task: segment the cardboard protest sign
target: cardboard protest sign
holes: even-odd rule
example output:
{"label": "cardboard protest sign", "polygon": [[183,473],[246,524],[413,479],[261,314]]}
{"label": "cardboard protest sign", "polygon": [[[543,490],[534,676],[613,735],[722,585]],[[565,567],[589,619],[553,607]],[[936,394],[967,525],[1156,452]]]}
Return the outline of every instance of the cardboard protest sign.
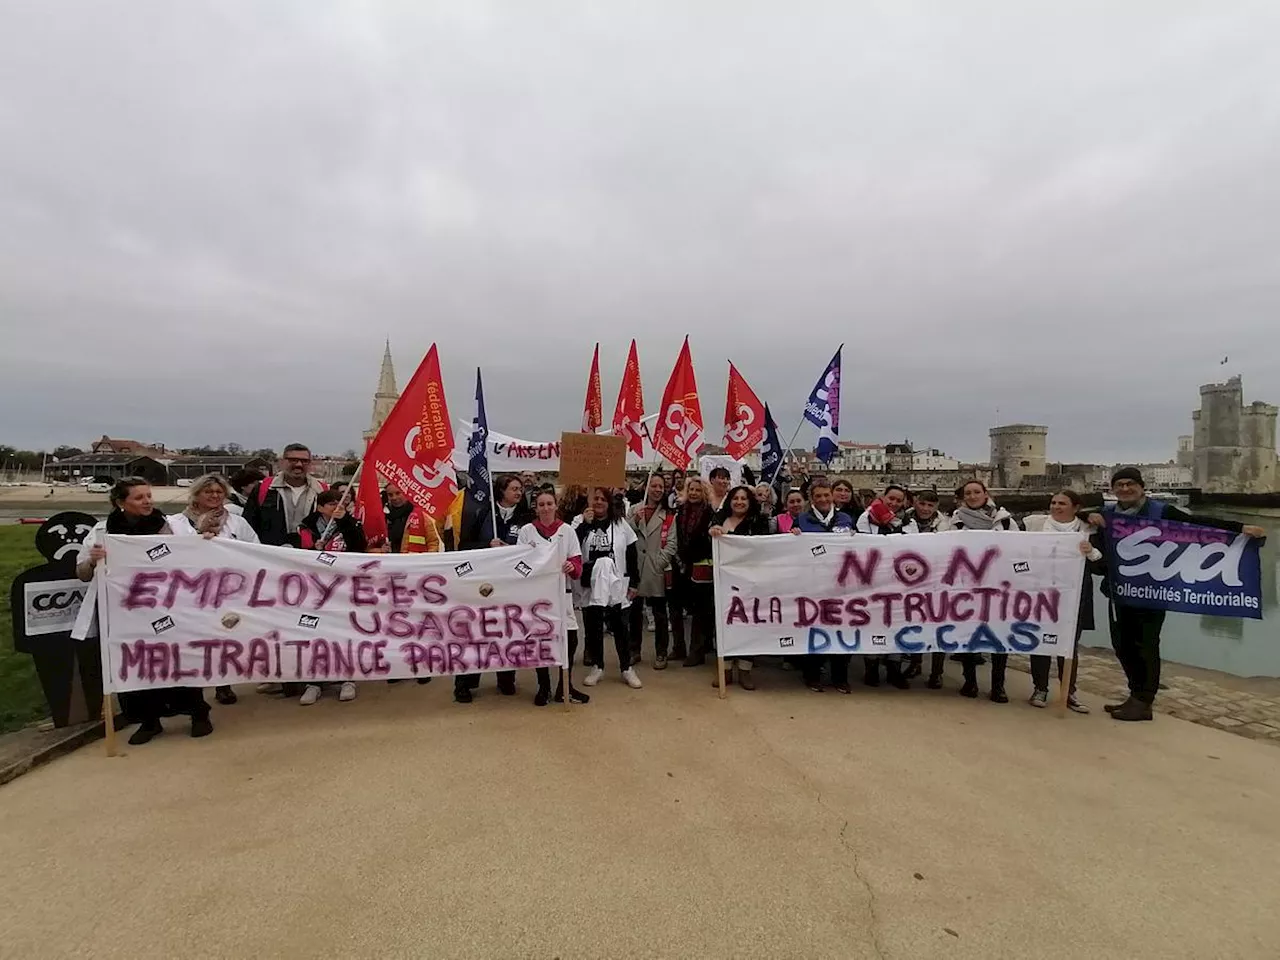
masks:
{"label": "cardboard protest sign", "polygon": [[620,436],[567,433],[562,434],[559,477],[563,485],[622,487],[626,485],[626,468],[627,440]]}
{"label": "cardboard protest sign", "polygon": [[104,600],[103,672],[110,689],[121,691],[170,686],[203,686],[256,681],[309,682],[390,679],[564,665],[568,617],[564,580],[556,554],[549,546],[517,546],[440,554],[382,555],[330,553],[253,545],[231,540],[178,537],[108,536]]}
{"label": "cardboard protest sign", "polygon": [[879,655],[895,653],[954,652],[1034,653],[1072,656],[1084,567],[1077,534],[1040,534],[968,531],[938,534],[876,537],[818,534],[717,538],[714,547],[718,651],[723,658],[776,654],[844,654]]}
{"label": "cardboard protest sign", "polygon": [[1107,512],[1105,529],[1108,542],[1108,580],[1112,598],[1119,604],[1178,612],[1239,618],[1262,619],[1260,546],[1265,541],[1228,531],[1167,519],[1152,519]]}

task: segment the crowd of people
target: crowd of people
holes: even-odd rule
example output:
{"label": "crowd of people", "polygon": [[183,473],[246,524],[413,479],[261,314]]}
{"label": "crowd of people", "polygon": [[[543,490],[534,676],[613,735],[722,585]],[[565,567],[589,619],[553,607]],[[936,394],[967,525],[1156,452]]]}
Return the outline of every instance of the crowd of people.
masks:
{"label": "crowd of people", "polygon": [[[303,444],[289,444],[273,477],[245,471],[229,479],[209,474],[191,484],[186,509],[167,516],[156,509],[148,483],[140,478],[121,479],[110,493],[111,512],[84,541],[76,571],[87,582],[106,555],[101,534],[199,536],[325,551],[416,553],[549,543],[557,552],[574,616],[567,630],[569,662],[553,694],[549,668],[537,669],[534,703],[588,703],[591,696],[573,686],[573,670],[581,638],[583,687],[597,687],[605,677],[605,636],[611,634],[621,684],[641,690],[646,620],[652,623],[652,670],[701,667],[717,658],[712,544],[717,537],[844,533],[851,536],[917,535],[966,530],[1016,531],[1025,528],[992,498],[982,480],[970,479],[957,492],[954,512],[945,515],[936,492],[891,484],[881,492],[857,490],[845,479],[807,478],[799,485],[733,484],[729,469],[716,467],[707,478],[656,472],[632,490],[557,488],[528,474],[495,477],[493,509],[464,503],[442,526],[391,485],[382,492],[387,535],[370,539],[350,511],[345,484],[329,487],[311,475],[311,453]],[[1104,527],[1109,514],[1169,518],[1260,537],[1262,529],[1195,515],[1147,497],[1141,472],[1126,466],[1111,477],[1115,500],[1096,511],[1085,511],[1076,492],[1064,489],[1051,497],[1047,513],[1026,516],[1025,530],[1078,534],[1085,564],[1075,645],[1095,625],[1093,577],[1102,577],[1110,639],[1128,680],[1129,698],[1106,709],[1116,721],[1150,721],[1160,678],[1160,634],[1165,612],[1126,605],[1107,592]],[[162,731],[163,717],[188,714],[193,738],[211,734],[210,708],[199,689],[174,687],[119,694],[122,710],[137,728],[128,742],[144,744]],[[812,692],[852,693],[849,653],[786,657],[783,664]],[[861,656],[864,684],[907,690],[924,672],[924,654]],[[987,690],[991,702],[1008,703],[1005,679],[1009,655],[957,653],[963,675],[960,696],[980,696],[979,667],[989,666]],[[262,683],[258,692],[298,698],[300,705],[313,705],[333,685],[341,702],[356,698],[356,683]],[[1045,707],[1049,700],[1050,656],[1031,656],[1032,707]],[[711,680],[756,690],[753,658],[724,660],[724,676]],[[480,685],[479,673],[453,676],[454,701],[471,704]],[[925,685],[936,690],[943,686],[945,654],[930,653]],[[499,695],[517,694],[515,670],[495,674]],[[1078,714],[1090,711],[1076,696],[1073,655],[1067,706]],[[234,705],[237,696],[230,687],[217,687],[216,702]],[[1065,657],[1058,657],[1058,677],[1065,672]]]}

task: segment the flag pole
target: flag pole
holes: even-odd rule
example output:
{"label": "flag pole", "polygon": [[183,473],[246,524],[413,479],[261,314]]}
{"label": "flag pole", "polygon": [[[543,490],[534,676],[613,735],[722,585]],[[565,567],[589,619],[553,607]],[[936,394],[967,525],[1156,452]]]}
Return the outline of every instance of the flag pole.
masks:
{"label": "flag pole", "polygon": [[786,447],[786,449],[779,458],[778,464],[775,468],[773,475],[768,482],[771,487],[780,473],[783,463],[790,458],[792,448],[797,437],[805,422],[803,415]]}
{"label": "flag pole", "polygon": [[[363,481],[363,470],[364,458],[360,458],[351,480],[347,485],[339,502],[338,511],[344,511],[351,499],[351,492],[356,486],[358,481]],[[335,516],[328,519],[316,546],[316,550],[322,550],[332,538],[336,524],[336,511]]]}

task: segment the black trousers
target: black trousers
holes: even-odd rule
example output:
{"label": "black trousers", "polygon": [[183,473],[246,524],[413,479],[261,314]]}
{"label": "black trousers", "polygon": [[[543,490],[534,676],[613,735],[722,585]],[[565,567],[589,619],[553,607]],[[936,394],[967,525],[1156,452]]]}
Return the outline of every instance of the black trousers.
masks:
{"label": "black trousers", "polygon": [[[1033,684],[1036,690],[1047,691],[1049,686],[1050,668],[1052,657],[1045,655],[1031,655],[1030,660],[1031,673],[1033,680]],[[1069,680],[1069,694],[1073,696],[1076,692],[1076,685],[1078,662],[1078,646],[1082,631],[1078,627],[1073,647],[1073,657]],[[1065,657],[1059,656],[1057,660],[1057,674],[1060,681],[1063,677],[1065,668]]]}
{"label": "black trousers", "polygon": [[594,606],[582,608],[583,624],[585,635],[584,665],[604,667],[604,637],[606,622],[613,633],[616,651],[621,671],[630,668],[631,648],[628,631],[628,617],[624,616],[623,608],[619,605],[607,607]]}
{"label": "black trousers", "polygon": [[691,627],[690,653],[695,656],[713,654],[715,649],[715,622],[713,585],[709,583],[702,583],[687,581],[686,603],[690,613]]}
{"label": "black trousers", "polygon": [[202,690],[194,687],[175,687],[132,691],[118,694],[121,708],[129,723],[156,723],[163,717],[170,717],[180,714],[188,714],[194,719],[207,717],[211,709],[204,699]]}
{"label": "black trousers", "polygon": [[1146,704],[1152,704],[1158,692],[1161,671],[1160,636],[1166,612],[1113,604],[1109,608],[1109,627],[1114,651],[1124,670],[1132,697]]}
{"label": "black trousers", "polygon": [[[481,674],[459,674],[454,676],[454,686],[455,692],[461,689],[475,690],[479,688],[481,680]],[[515,690],[516,671],[496,671],[498,689],[503,690]]]}
{"label": "black trousers", "polygon": [[[571,671],[578,644],[577,630],[569,630],[568,635],[568,662],[564,670],[569,671],[570,686],[571,688]],[[535,670],[539,690],[550,690],[550,667],[540,667]],[[559,690],[562,684],[558,684]]]}
{"label": "black trousers", "polygon": [[820,686],[823,666],[825,662],[830,664],[831,682],[834,687],[849,687],[848,677],[851,654],[810,654],[800,657],[803,680],[806,686]]}
{"label": "black trousers", "polygon": [[630,649],[633,660],[642,657],[642,650],[644,627],[643,609],[647,605],[653,613],[655,631],[655,656],[666,660],[669,641],[668,609],[665,597],[637,597],[632,602],[629,612]]}
{"label": "black trousers", "polygon": [[[944,672],[946,653],[935,652],[930,654],[930,676],[941,677]],[[923,663],[924,654],[910,654],[910,662],[915,666],[920,667]]]}
{"label": "black trousers", "polygon": [[[1009,654],[994,653],[989,655],[991,667],[991,686],[992,690],[1004,688]],[[977,682],[977,654],[962,654],[963,659],[962,666],[965,682]]]}
{"label": "black trousers", "polygon": [[685,619],[685,611],[679,577],[673,577],[673,582],[667,589],[665,598],[670,624],[672,645],[670,651],[672,657],[682,659],[688,655],[688,649],[686,645]]}

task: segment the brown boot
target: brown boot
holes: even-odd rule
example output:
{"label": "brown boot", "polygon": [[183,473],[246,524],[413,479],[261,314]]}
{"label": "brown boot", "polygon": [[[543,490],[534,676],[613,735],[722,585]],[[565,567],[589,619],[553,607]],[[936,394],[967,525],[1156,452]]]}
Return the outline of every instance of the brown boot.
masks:
{"label": "brown boot", "polygon": [[741,688],[750,691],[756,689],[752,669],[745,669],[739,666],[738,671],[738,682]]}

